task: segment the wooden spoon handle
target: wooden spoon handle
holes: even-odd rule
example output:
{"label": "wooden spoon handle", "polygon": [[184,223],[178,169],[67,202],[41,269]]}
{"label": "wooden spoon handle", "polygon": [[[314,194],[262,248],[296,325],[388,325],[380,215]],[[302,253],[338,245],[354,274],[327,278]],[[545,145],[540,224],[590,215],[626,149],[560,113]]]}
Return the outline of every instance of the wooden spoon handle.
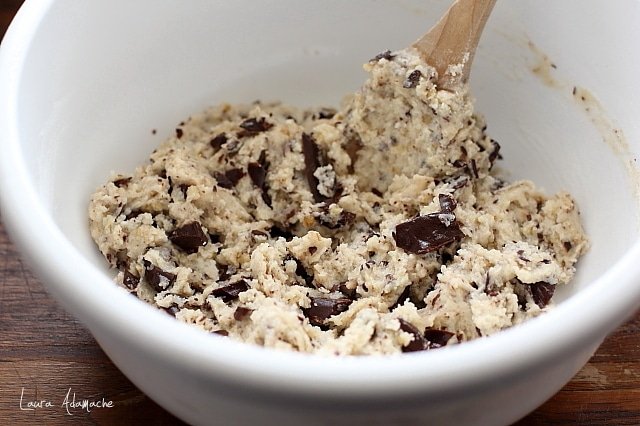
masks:
{"label": "wooden spoon handle", "polygon": [[438,75],[438,85],[448,88],[453,82],[445,74],[449,65],[463,64],[460,77],[462,81],[467,81],[469,76],[472,61],[482,32],[486,22],[497,0],[456,0],[439,22],[422,37],[413,44],[427,63],[436,68]]}

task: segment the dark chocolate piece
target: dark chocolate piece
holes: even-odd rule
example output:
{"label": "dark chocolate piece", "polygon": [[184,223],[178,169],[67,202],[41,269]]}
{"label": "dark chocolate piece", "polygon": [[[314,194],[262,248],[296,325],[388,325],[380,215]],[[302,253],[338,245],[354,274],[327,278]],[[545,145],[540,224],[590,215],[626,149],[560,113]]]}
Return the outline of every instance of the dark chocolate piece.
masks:
{"label": "dark chocolate piece", "polygon": [[334,117],[336,113],[337,112],[333,109],[329,108],[322,108],[318,113],[318,118],[321,119],[330,119]]}
{"label": "dark chocolate piece", "polygon": [[403,88],[408,88],[406,89],[418,87],[417,86],[422,76],[422,72],[416,69],[412,72],[411,72],[407,78],[403,83]]}
{"label": "dark chocolate piece", "polygon": [[457,203],[455,199],[449,195],[443,194],[439,194],[439,202],[441,209],[442,212],[451,213],[454,211],[457,206]]}
{"label": "dark chocolate piece", "polygon": [[210,144],[215,150],[219,150],[225,143],[227,143],[228,139],[225,133],[221,133],[216,136],[210,140]]}
{"label": "dark chocolate piece", "polygon": [[316,288],[313,284],[313,276],[309,274],[304,266],[300,260],[291,255],[287,255],[284,259],[284,261],[288,261],[293,260],[296,264],[296,272],[295,270],[296,275],[303,279],[307,287]]}
{"label": "dark chocolate piece", "polygon": [[176,133],[176,137],[179,139],[181,139],[184,133],[183,130],[184,129],[178,128],[175,129]]}
{"label": "dark chocolate piece", "polygon": [[320,152],[312,136],[306,133],[302,133],[302,145],[305,164],[305,175],[311,192],[316,203],[324,201],[328,198],[319,192],[318,188],[319,180],[313,175],[317,168],[321,166],[320,157]]}
{"label": "dark chocolate piece", "polygon": [[342,282],[344,283],[337,284],[332,287],[331,291],[336,292],[334,291],[338,291],[340,292],[348,298],[352,300],[356,300],[356,290],[355,288],[351,289],[352,288],[347,287],[346,282]]}
{"label": "dark chocolate piece", "polygon": [[175,317],[176,315],[180,310],[180,308],[175,305],[171,305],[170,307],[166,308],[160,308],[164,310],[163,311],[172,316]]}
{"label": "dark chocolate piece", "polygon": [[368,62],[376,62],[382,59],[385,59],[390,61],[396,56],[392,54],[390,50],[387,50],[383,52],[378,54]]}
{"label": "dark chocolate piece", "polygon": [[320,224],[321,224],[329,229],[333,230],[341,228],[349,225],[353,223],[356,217],[356,214],[346,211],[342,211],[338,219],[335,223],[328,222],[320,217],[319,220]]}
{"label": "dark chocolate piece", "polygon": [[351,132],[344,143],[343,148],[349,157],[350,159],[350,164],[348,167],[348,172],[352,174],[354,173],[354,167],[356,162],[358,158],[359,151],[363,148],[363,144],[361,139],[357,133]]}
{"label": "dark chocolate piece", "polygon": [[127,270],[124,270],[123,283],[127,288],[131,290],[135,290],[140,282],[140,278],[136,276]]}
{"label": "dark chocolate piece", "polygon": [[223,286],[212,291],[211,293],[214,297],[218,297],[222,299],[226,303],[227,303],[237,298],[239,294],[249,289],[248,284],[243,280]]}
{"label": "dark chocolate piece", "polygon": [[531,293],[533,300],[540,308],[544,308],[548,304],[552,297],[555,291],[555,285],[550,284],[546,282],[538,282],[533,284],[528,284],[529,289]]}
{"label": "dark chocolate piece", "polygon": [[470,169],[476,179],[479,178],[479,175],[476,162],[475,159],[471,159],[470,163],[471,167],[471,169]]}
{"label": "dark chocolate piece", "polygon": [[[174,283],[176,279],[176,275],[165,271],[146,260],[143,260],[143,264],[145,269],[144,276],[145,279],[153,289],[159,292],[164,290],[170,286]],[[160,285],[164,282],[166,282],[166,286]]]}
{"label": "dark chocolate piece", "polygon": [[501,147],[500,146],[496,140],[491,139],[491,142],[493,146],[493,150],[492,151],[489,155],[489,160],[492,166],[496,159],[500,159],[502,158],[499,152]]}
{"label": "dark chocolate piece", "polygon": [[114,185],[119,188],[128,186],[132,179],[131,177],[127,177],[125,178],[120,178],[114,181],[113,182]]}
{"label": "dark chocolate piece", "polygon": [[428,349],[434,349],[439,348],[445,346],[449,340],[453,337],[454,333],[444,330],[427,327],[424,333],[424,337],[428,342]]}
{"label": "dark chocolate piece", "polygon": [[324,326],[327,319],[331,317],[347,310],[352,301],[351,299],[345,298],[338,298],[334,299],[330,298],[311,297],[311,306],[307,309],[303,309],[304,314],[312,325],[319,326]]}
{"label": "dark chocolate piece", "polygon": [[168,234],[169,240],[187,253],[196,253],[200,247],[206,246],[209,240],[206,235],[202,230],[202,228],[199,222],[191,222],[175,229]]}
{"label": "dark chocolate piece", "polygon": [[237,321],[241,321],[245,319],[250,316],[250,315],[253,311],[253,309],[238,306],[234,312],[234,319]]}
{"label": "dark chocolate piece", "polygon": [[266,151],[263,150],[257,162],[252,162],[248,164],[248,173],[252,181],[256,187],[260,188],[262,193],[261,195],[264,202],[271,208],[272,202],[271,198],[268,193],[268,189],[266,183],[266,177],[267,171],[269,164],[266,159]]}
{"label": "dark chocolate piece", "polygon": [[389,309],[391,311],[403,304],[408,300],[410,300],[410,296],[411,292],[410,289],[411,285],[409,285],[404,288],[402,292],[396,301]]}
{"label": "dark chocolate piece", "polygon": [[398,319],[400,323],[400,329],[405,332],[413,335],[413,340],[407,345],[402,347],[402,352],[409,352],[420,351],[428,349],[428,343],[417,328],[412,324],[402,319]]}
{"label": "dark chocolate piece", "polygon": [[220,329],[221,330],[215,330],[211,332],[214,334],[220,335],[225,337],[229,335],[228,331]]}
{"label": "dark chocolate piece", "polygon": [[225,173],[215,172],[214,176],[219,186],[223,188],[230,189],[236,186],[239,181],[245,174],[242,169],[238,168],[227,170]]}
{"label": "dark chocolate piece", "polygon": [[292,240],[295,235],[289,231],[280,227],[276,226],[273,226],[269,231],[270,234],[272,238],[277,238],[281,237],[288,241]]}
{"label": "dark chocolate piece", "polygon": [[452,216],[452,212],[441,212],[433,213],[423,216],[419,216],[396,226],[394,237],[397,246],[411,253],[418,254],[423,254],[435,251],[444,246],[458,240],[462,239],[464,235],[460,228],[459,223],[455,220],[455,216],[451,220],[446,217]]}
{"label": "dark chocolate piece", "polygon": [[245,120],[239,125],[242,129],[237,135],[239,137],[254,136],[262,132],[267,131],[273,127],[273,124],[267,122],[263,116],[259,118],[249,118]]}

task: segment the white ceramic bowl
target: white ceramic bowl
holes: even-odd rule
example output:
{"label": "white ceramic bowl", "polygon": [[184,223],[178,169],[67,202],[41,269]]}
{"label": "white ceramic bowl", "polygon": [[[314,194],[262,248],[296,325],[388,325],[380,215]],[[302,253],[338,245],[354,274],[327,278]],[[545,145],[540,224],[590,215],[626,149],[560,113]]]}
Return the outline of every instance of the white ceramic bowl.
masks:
{"label": "white ceramic bowl", "polygon": [[[359,66],[380,51],[404,47],[429,27],[448,5],[448,1],[402,0],[303,1],[121,0],[81,2],[73,0],[27,0],[5,38],[0,55],[0,190],[4,222],[47,288],[66,308],[86,324],[114,363],[145,393],[179,417],[196,424],[506,424],[521,417],[558,391],[585,363],[605,337],[636,309],[640,300],[637,184],[633,170],[640,147],[640,48],[639,1],[569,0],[553,3],[528,0],[498,2],[481,43],[471,79],[480,110],[486,115],[492,135],[502,143],[506,167],[513,179],[527,176],[550,191],[566,188],[576,197],[593,247],[580,263],[576,281],[559,295],[559,306],[548,314],[490,338],[438,350],[393,357],[325,358],[267,350],[199,332],[140,302],[117,288],[89,236],[86,211],[89,194],[114,170],[131,171],[185,116],[224,100],[280,99],[300,105],[337,104],[342,94],[357,88],[365,76]],[[573,84],[589,89],[599,99],[604,114],[594,105],[588,114],[570,95]],[[533,74],[531,69],[542,57],[526,44],[529,38],[558,66]],[[622,132],[627,145],[611,130],[611,125]]]}

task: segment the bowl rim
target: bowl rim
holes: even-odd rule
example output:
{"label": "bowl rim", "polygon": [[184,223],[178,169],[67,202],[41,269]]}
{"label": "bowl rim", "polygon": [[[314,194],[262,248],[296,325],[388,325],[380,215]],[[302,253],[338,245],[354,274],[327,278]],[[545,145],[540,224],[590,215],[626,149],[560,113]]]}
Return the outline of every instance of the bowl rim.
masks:
{"label": "bowl rim", "polygon": [[33,39],[55,0],[26,0],[6,34],[0,50],[0,129],[3,136],[0,164],[0,205],[7,230],[38,273],[48,290],[72,313],[87,325],[92,332],[111,333],[144,353],[151,354],[213,380],[222,380],[241,386],[290,394],[348,398],[357,397],[406,396],[417,392],[439,394],[447,390],[471,389],[475,385],[497,381],[527,369],[547,363],[577,349],[590,349],[634,312],[640,302],[640,269],[636,259],[640,258],[640,240],[590,285],[540,317],[492,336],[439,350],[393,356],[327,357],[275,350],[249,345],[219,336],[209,336],[191,326],[180,323],[161,312],[130,296],[87,260],[62,233],[39,199],[22,155],[17,108],[23,67]]}

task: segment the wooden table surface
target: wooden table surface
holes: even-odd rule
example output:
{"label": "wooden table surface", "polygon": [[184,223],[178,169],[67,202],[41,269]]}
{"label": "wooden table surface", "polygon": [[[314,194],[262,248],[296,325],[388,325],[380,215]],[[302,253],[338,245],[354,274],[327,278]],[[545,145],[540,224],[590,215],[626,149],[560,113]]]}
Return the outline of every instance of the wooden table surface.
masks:
{"label": "wooden table surface", "polygon": [[[78,424],[117,425],[140,424],[167,425],[183,424],[138,390],[110,361],[87,330],[55,303],[40,283],[25,266],[16,249],[8,239],[0,218],[0,424],[13,425],[57,425]],[[609,337],[591,360],[566,387],[532,414],[516,424],[520,426],[543,425],[640,425],[640,314],[638,314]],[[0,0],[0,38],[22,1],[18,0]],[[77,400],[112,401],[113,408],[94,408],[88,411],[72,406],[74,392]],[[62,406],[68,393],[68,405]]]}

